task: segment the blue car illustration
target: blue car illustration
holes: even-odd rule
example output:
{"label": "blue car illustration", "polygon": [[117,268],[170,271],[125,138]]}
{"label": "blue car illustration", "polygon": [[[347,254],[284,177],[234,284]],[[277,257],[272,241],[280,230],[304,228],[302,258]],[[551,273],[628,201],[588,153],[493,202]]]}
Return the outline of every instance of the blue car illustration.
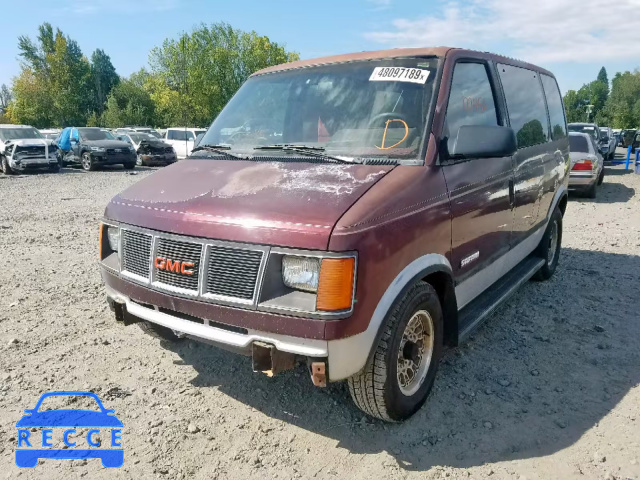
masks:
{"label": "blue car illustration", "polygon": [[[91,444],[91,432],[100,433],[100,428],[117,429],[123,426],[122,422],[115,416],[113,409],[106,409],[97,395],[91,392],[75,391],[56,391],[46,393],[41,396],[33,409],[25,409],[25,415],[16,423],[16,427],[33,428],[67,427],[71,429],[85,427],[98,428],[87,433],[87,441]],[[31,468],[36,466],[39,459],[44,458],[67,459],[79,459],[100,458],[103,466],[109,468],[116,468],[122,466],[124,459],[124,452],[122,448],[90,448],[82,449],[68,448],[62,449],[46,448],[17,448],[15,454],[15,462],[17,466],[24,468]],[[44,399],[54,396],[71,396],[90,397],[94,399],[99,407],[100,411],[77,409],[63,409],[39,411]],[[29,433],[25,431],[19,433],[18,447],[23,443],[30,445],[28,441],[22,442],[21,436]],[[112,445],[122,446],[113,440],[114,432],[112,429]],[[65,432],[65,444],[68,437]],[[120,439],[119,435],[114,438]],[[119,434],[119,430],[114,431]]]}

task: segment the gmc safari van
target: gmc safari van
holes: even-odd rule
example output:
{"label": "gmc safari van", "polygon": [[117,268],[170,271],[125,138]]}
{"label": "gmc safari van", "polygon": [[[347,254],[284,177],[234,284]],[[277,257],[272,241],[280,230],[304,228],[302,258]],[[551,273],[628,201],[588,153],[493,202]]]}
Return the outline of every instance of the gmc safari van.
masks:
{"label": "gmc safari van", "polygon": [[[534,65],[492,54],[442,47],[367,52],[300,61],[268,68],[252,75],[218,116],[189,158],[158,171],[113,198],[106,208],[100,231],[100,263],[108,299],[118,321],[138,324],[149,333],[168,340],[196,339],[252,356],[253,369],[272,375],[305,360],[315,386],[346,379],[354,402],[366,413],[389,422],[411,417],[427,399],[443,349],[465,340],[496,306],[530,278],[549,280],[558,265],[569,174],[567,127],[560,92],[553,74]],[[233,128],[242,135],[226,135]]]}

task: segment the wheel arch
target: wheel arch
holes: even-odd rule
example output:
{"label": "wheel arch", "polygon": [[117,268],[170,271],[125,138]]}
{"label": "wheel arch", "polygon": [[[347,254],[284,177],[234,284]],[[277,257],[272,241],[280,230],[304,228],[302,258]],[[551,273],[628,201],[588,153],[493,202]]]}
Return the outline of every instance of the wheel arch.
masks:
{"label": "wheel arch", "polygon": [[453,345],[457,344],[458,325],[457,320],[457,307],[452,269],[448,260],[444,255],[436,254],[428,254],[414,260],[401,271],[389,285],[387,289],[379,301],[370,321],[368,328],[363,332],[354,336],[328,342],[329,360],[329,373],[331,381],[345,379],[362,370],[371,359],[376,350],[376,346],[383,333],[385,319],[393,306],[416,282],[423,281],[428,283],[436,290],[443,310],[444,330],[444,341],[446,345]]}

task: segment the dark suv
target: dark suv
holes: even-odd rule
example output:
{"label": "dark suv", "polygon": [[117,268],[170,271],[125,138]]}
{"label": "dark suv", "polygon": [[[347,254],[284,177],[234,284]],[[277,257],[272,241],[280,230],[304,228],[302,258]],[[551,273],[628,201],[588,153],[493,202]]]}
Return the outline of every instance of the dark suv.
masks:
{"label": "dark suv", "polygon": [[[389,421],[406,419],[422,406],[433,384],[444,345],[454,346],[465,339],[500,303],[530,278],[547,280],[558,266],[569,175],[569,145],[562,99],[553,73],[533,65],[493,54],[443,47],[366,52],[290,63],[265,69],[250,77],[212,124],[191,157],[154,173],[113,198],[106,209],[100,231],[100,264],[108,299],[118,321],[139,324],[145,331],[168,340],[197,339],[253,356],[253,369],[272,375],[306,361],[314,385],[323,387],[327,381],[347,380],[354,402],[370,415]],[[243,134],[232,140],[229,131],[242,128]],[[262,120],[254,131],[252,119]]]}
{"label": "dark suv", "polygon": [[59,160],[62,167],[71,164],[80,164],[84,170],[90,171],[104,165],[113,165],[122,164],[125,169],[135,169],[137,157],[136,150],[128,142],[116,139],[109,131],[95,127],[67,127],[61,133],[57,140]]}

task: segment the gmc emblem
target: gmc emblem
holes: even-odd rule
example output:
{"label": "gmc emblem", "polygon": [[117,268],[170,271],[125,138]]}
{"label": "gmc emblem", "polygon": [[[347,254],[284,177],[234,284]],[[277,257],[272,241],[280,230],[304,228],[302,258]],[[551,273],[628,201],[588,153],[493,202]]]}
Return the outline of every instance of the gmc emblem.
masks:
{"label": "gmc emblem", "polygon": [[194,263],[177,261],[172,260],[161,257],[156,257],[154,261],[154,265],[157,270],[163,270],[169,272],[185,275],[193,275],[194,271],[191,269],[194,267]]}

